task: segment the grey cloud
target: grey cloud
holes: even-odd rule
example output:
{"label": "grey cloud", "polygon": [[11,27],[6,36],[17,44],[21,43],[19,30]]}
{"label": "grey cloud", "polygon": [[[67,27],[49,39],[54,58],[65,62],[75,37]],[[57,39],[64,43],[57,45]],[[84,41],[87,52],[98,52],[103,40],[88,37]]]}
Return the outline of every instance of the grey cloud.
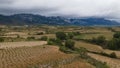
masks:
{"label": "grey cloud", "polygon": [[118,0],[0,0],[0,13],[2,14],[6,14],[23,13],[31,13],[44,15],[51,16],[57,16],[57,15],[62,16],[66,16],[83,17],[103,17],[113,19],[111,18],[116,19],[118,19],[116,20],[120,19],[120,1]]}

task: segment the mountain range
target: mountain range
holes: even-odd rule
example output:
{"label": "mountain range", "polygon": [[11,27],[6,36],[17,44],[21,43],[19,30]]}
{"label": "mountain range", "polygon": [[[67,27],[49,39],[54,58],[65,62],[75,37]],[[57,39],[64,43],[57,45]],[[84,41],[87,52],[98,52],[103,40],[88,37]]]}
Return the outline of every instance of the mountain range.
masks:
{"label": "mountain range", "polygon": [[92,18],[94,17],[84,18],[68,18],[62,17],[56,16],[58,17],[52,17],[54,16],[48,17],[39,15],[29,14],[16,14],[7,16],[3,15],[0,15],[0,25],[39,25],[43,24],[50,25],[72,25],[83,26],[87,26],[102,25],[109,26],[113,26],[118,25],[116,26],[120,25],[120,23],[116,22],[117,21],[110,20],[103,18],[94,18],[96,17]]}

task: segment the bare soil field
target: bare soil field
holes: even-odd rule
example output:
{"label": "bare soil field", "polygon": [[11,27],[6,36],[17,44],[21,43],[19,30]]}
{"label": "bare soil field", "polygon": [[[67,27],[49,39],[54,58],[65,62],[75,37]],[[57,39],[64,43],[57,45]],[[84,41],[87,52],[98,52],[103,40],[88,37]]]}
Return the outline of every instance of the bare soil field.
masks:
{"label": "bare soil field", "polygon": [[46,41],[30,41],[28,42],[6,42],[0,43],[0,49],[9,48],[24,47],[25,46],[30,47],[35,46],[48,44],[47,43]]}

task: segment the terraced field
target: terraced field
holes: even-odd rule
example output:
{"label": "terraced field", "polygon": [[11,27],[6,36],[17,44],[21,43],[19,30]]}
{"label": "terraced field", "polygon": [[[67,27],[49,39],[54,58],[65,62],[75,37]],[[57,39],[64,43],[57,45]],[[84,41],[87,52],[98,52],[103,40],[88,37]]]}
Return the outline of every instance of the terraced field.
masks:
{"label": "terraced field", "polygon": [[[82,68],[91,68],[94,66],[90,65],[82,60],[83,61],[78,61],[77,63],[74,67],[74,64],[75,63],[77,62],[74,62],[75,60],[79,58],[79,55],[75,54],[69,54],[61,53],[63,52],[59,51],[59,48],[55,46],[51,46],[45,45],[43,45],[47,43],[43,41],[39,42],[38,41],[34,42],[18,42],[0,43],[1,44],[0,55],[0,68],[54,68],[68,64],[72,63],[71,64],[72,66],[73,64],[74,68],[78,68],[79,67],[75,67],[77,65],[81,65],[82,63]],[[69,68],[65,66],[64,68]],[[39,43],[44,42],[41,44]]]}
{"label": "terraced field", "polygon": [[24,47],[25,46],[30,47],[35,46],[48,44],[47,43],[46,41],[31,41],[29,42],[6,42],[0,43],[0,49],[9,48]]}
{"label": "terraced field", "polygon": [[[86,63],[81,59],[77,59],[77,60],[71,63],[63,65],[60,65],[59,68],[95,68],[96,67],[89,65],[91,64]],[[80,62],[81,61],[83,62]],[[88,66],[89,66],[90,67],[88,67]]]}
{"label": "terraced field", "polygon": [[[90,51],[95,52],[104,52],[108,54],[112,54],[110,53],[115,52],[118,58],[120,58],[120,51],[115,51],[106,49],[102,49],[100,46],[96,45],[83,42],[79,41],[80,42],[77,41],[76,43],[76,47],[83,47]],[[120,68],[120,59],[115,59],[108,57],[96,54],[90,53],[88,53],[88,55],[95,59],[99,61],[106,62],[110,67],[111,68]]]}
{"label": "terraced field", "polygon": [[116,51],[112,50],[104,49],[101,47],[97,45],[84,42],[80,41],[76,41],[76,45],[75,45],[77,48],[82,47],[86,48],[88,50],[94,52],[100,52],[98,53],[103,52],[104,52],[108,54],[112,54],[110,53],[115,52],[118,58],[120,58],[120,51]]}
{"label": "terraced field", "polygon": [[75,47],[80,48],[78,47],[83,47],[90,51],[97,52],[102,52],[103,51],[102,47],[101,47],[97,45],[95,45],[88,43],[80,41],[76,41],[75,46]]}
{"label": "terraced field", "polygon": [[89,53],[87,54],[92,57],[93,58],[94,58],[99,61],[106,62],[110,67],[111,68],[120,68],[120,59],[115,59],[103,56],[95,54]]}

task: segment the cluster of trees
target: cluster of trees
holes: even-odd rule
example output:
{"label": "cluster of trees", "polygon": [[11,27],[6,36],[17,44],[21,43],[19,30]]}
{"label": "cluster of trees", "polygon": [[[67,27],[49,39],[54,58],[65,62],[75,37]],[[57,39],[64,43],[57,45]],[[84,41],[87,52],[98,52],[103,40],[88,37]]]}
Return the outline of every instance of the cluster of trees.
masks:
{"label": "cluster of trees", "polygon": [[91,38],[93,39],[89,41],[92,43],[96,43],[94,44],[101,45],[102,47],[106,47],[103,45],[106,45],[106,38],[104,36],[100,36],[96,38]]}
{"label": "cluster of trees", "polygon": [[100,36],[96,38],[94,38],[91,40],[89,40],[89,42],[102,46],[104,48],[110,49],[113,50],[120,50],[120,32],[116,32],[113,36],[113,39],[108,41],[106,39],[104,36]]}
{"label": "cluster of trees", "polygon": [[[86,59],[90,64],[94,65],[98,68],[109,68],[106,64],[106,63],[101,62],[94,59],[87,55],[87,50],[86,49],[81,47],[82,48],[75,48],[74,44],[75,46],[75,42],[73,41],[73,37],[77,35],[79,35],[81,34],[77,32],[73,33],[74,32],[67,33],[61,32],[57,32],[56,34],[56,38],[52,38],[48,39],[48,44],[55,45],[53,44],[58,45],[59,45],[61,51],[65,52],[66,53],[76,53],[80,54],[80,57]],[[97,43],[103,43],[103,38],[105,41],[105,38],[101,36],[102,37],[97,38],[96,44]],[[114,54],[109,55],[113,57],[114,57]]]}
{"label": "cluster of trees", "polygon": [[107,46],[109,49],[116,50],[120,50],[120,32],[116,32],[113,36],[113,39],[109,41],[108,42]]}
{"label": "cluster of trees", "polygon": [[57,38],[61,40],[73,39],[73,37],[81,34],[80,32],[70,32],[66,33],[62,32],[57,32],[56,35]]}
{"label": "cluster of trees", "polygon": [[71,32],[67,33],[63,32],[56,32],[56,39],[52,38],[54,39],[49,39],[48,42],[48,44],[52,44],[59,45],[63,47],[65,47],[73,50],[74,48],[75,43],[72,39],[74,36],[80,34],[79,32]]}

